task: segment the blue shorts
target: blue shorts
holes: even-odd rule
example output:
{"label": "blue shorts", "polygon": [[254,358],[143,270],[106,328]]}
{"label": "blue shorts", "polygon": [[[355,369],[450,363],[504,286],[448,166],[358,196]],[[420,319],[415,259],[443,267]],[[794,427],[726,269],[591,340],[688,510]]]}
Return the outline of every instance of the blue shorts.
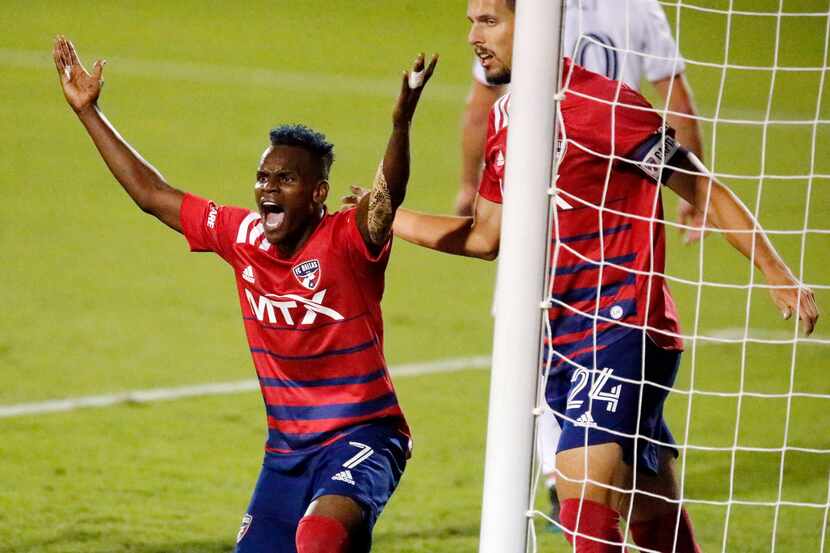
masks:
{"label": "blue shorts", "polygon": [[409,440],[392,425],[370,424],[361,427],[329,445],[307,454],[267,454],[250,503],[237,536],[236,553],[296,553],[295,534],[299,522],[311,502],[323,495],[338,495],[350,497],[364,508],[365,523],[358,536],[352,536],[355,551],[370,551],[371,535],[375,522],[397,486],[405,468]]}
{"label": "blue shorts", "polygon": [[[577,356],[572,363],[562,363],[549,377],[546,388],[546,399],[563,429],[556,452],[587,446],[613,442],[622,445],[624,462],[632,466],[636,448],[637,469],[656,474],[659,466],[659,449],[661,445],[673,451],[676,457],[675,441],[663,418],[663,406],[668,393],[667,389],[673,385],[678,370],[681,352],[661,349],[640,332],[633,330],[609,346],[597,352],[595,359],[593,350]],[[642,354],[645,344],[645,364]]]}

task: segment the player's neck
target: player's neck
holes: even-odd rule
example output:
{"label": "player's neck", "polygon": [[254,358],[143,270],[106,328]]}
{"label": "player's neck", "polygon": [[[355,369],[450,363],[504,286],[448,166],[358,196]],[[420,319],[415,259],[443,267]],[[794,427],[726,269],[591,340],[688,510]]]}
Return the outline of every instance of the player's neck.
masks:
{"label": "player's neck", "polygon": [[325,215],[325,211],[321,210],[318,215],[310,219],[307,225],[300,229],[294,234],[286,236],[285,239],[275,245],[276,253],[277,257],[285,259],[289,259],[293,257],[300,251],[317,228]]}

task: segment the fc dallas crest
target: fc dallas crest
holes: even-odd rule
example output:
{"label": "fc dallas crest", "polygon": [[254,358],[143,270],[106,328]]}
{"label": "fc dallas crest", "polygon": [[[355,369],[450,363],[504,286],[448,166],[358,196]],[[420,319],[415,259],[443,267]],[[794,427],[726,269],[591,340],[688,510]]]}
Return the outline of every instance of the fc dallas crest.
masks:
{"label": "fc dallas crest", "polygon": [[319,284],[321,273],[320,262],[316,259],[301,262],[293,267],[292,272],[300,284],[304,287],[310,290],[315,290]]}

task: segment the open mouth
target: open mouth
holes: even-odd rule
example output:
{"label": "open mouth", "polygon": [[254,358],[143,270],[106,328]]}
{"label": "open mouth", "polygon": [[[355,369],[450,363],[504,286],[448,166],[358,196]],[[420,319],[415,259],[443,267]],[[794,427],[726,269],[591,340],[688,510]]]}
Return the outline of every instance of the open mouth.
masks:
{"label": "open mouth", "polygon": [[484,51],[477,51],[476,54],[482,66],[486,68],[489,64],[493,57],[491,53]]}
{"label": "open mouth", "polygon": [[285,215],[283,207],[275,202],[269,201],[262,201],[260,207],[264,226],[266,230],[275,230],[279,228],[283,222]]}

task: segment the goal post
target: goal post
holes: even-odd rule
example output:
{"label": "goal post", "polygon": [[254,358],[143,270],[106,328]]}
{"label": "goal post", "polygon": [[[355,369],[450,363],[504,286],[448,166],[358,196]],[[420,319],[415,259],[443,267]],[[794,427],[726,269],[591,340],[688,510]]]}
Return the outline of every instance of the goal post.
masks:
{"label": "goal post", "polygon": [[[590,151],[590,139],[558,134],[555,93],[580,95],[569,80],[559,86],[559,59],[576,51],[598,58],[618,79],[631,64],[671,66],[668,93],[643,76],[643,91],[663,119],[694,119],[701,129],[703,164],[692,172],[726,185],[742,200],[799,281],[814,292],[821,312],[830,306],[830,285],[826,265],[830,249],[830,0],[581,0],[517,1],[502,225],[479,553],[567,550],[562,536],[533,535],[533,522],[547,519],[547,501],[535,498],[540,473],[533,471],[535,420],[545,400],[539,396],[547,373],[564,374],[553,362],[571,363],[567,349],[551,345],[546,360],[540,358],[544,322],[558,315],[544,306],[594,321],[593,363],[585,362],[583,376],[611,369],[597,362],[599,322],[629,327],[640,336],[643,351],[653,335],[647,315],[634,324],[613,314],[619,297],[607,292],[615,305],[599,303],[604,290],[626,283],[598,281],[593,293],[554,294],[550,266],[551,227],[558,231],[553,203],[583,197],[560,187],[559,201],[549,193],[557,184],[553,163],[555,136],[562,136],[563,158],[570,147]],[[685,343],[677,379],[669,385],[646,377],[646,360],[641,357],[641,377],[627,382],[645,386],[670,392],[663,411],[675,440],[678,496],[662,499],[688,510],[703,551],[830,551],[830,417],[830,389],[826,377],[830,338],[825,314],[811,337],[799,332],[796,311],[786,322],[768,296],[773,285],[754,267],[755,247],[746,260],[726,243],[723,231],[707,223],[705,241],[684,245],[678,231],[701,230],[691,218],[679,223],[674,210],[677,195],[666,186],[649,198],[651,210],[620,211],[607,195],[616,161],[629,164],[628,152],[617,152],[612,129],[611,154],[591,150],[608,163],[601,200],[581,203],[583,208],[643,222],[665,245],[665,268],[655,267],[655,241],[650,239],[648,267],[628,267],[606,256],[606,238],[627,225],[599,218],[599,231],[565,237],[600,235],[598,251],[577,248],[576,241],[559,240],[554,253],[566,253],[602,270],[615,269],[631,277],[659,278],[667,284],[679,310],[680,328],[670,333]],[[563,5],[593,8],[605,3],[626,9],[616,21],[628,31],[613,42],[595,32],[583,33],[574,50],[568,42],[572,29]],[[643,46],[633,29],[647,20],[638,9],[648,5],[678,46],[657,51]],[[698,110],[690,114],[669,105],[667,96],[688,81]],[[641,407],[631,433],[608,430],[639,444],[670,445],[640,428]],[[633,480],[616,491],[643,495],[635,458]],[[589,399],[609,400],[614,392],[599,398],[584,378],[570,389],[587,389]],[[654,291],[636,297],[639,312],[648,313]],[[632,530],[623,521],[621,530],[626,547],[634,547]],[[588,428],[595,420],[573,416],[570,423]],[[594,97],[616,109],[623,102]],[[760,238],[757,227],[738,231]],[[677,541],[680,511],[673,532]],[[654,168],[666,170],[659,158]]]}
{"label": "goal post", "polygon": [[532,500],[531,473],[534,429],[534,412],[540,368],[540,339],[544,293],[549,204],[548,195],[552,174],[555,110],[554,98],[558,84],[562,0],[523,0],[516,5],[511,89],[510,132],[508,136],[501,232],[498,281],[505,284],[497,288],[492,372],[491,376],[479,553],[525,552],[529,527],[528,514]]}

